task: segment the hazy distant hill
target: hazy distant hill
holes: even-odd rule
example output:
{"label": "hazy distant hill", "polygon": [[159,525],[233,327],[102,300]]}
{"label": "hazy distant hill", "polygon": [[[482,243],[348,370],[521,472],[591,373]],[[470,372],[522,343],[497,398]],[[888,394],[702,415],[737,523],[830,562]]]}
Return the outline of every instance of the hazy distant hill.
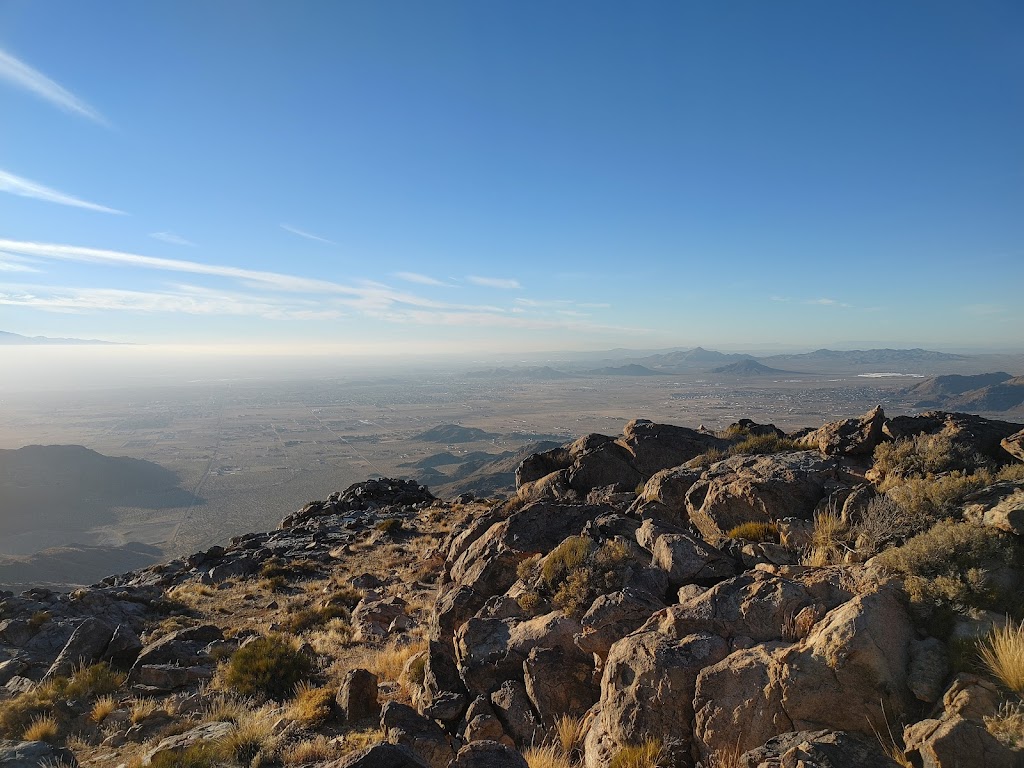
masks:
{"label": "hazy distant hill", "polygon": [[940,405],[945,409],[951,409],[969,411],[1004,411],[1024,412],[1024,377],[1016,377],[1005,381],[966,392],[962,394],[944,399]]}
{"label": "hazy distant hill", "polygon": [[426,483],[434,494],[444,498],[451,498],[470,491],[478,496],[488,496],[503,492],[513,492],[515,488],[515,472],[520,463],[530,455],[558,447],[562,442],[540,441],[516,450],[493,455],[489,460],[474,459],[461,464],[455,470],[445,474],[435,470],[428,475],[424,475],[420,481]]}
{"label": "hazy distant hill", "polygon": [[92,339],[60,338],[54,338],[41,336],[29,337],[14,333],[4,331],[0,331],[0,345],[113,345],[118,343]]}
{"label": "hazy distant hill", "polygon": [[473,379],[489,378],[519,380],[554,380],[570,378],[571,374],[556,370],[547,365],[537,367],[509,368],[498,368],[468,372],[465,377]]}
{"label": "hazy distant hill", "polygon": [[916,405],[920,407],[927,407],[933,404],[938,404],[943,398],[960,394],[984,387],[1000,384],[1012,378],[1011,374],[1004,372],[995,372],[975,375],[943,375],[930,378],[908,388],[905,393],[910,397],[916,397],[920,400]]}
{"label": "hazy distant hill", "polygon": [[112,522],[114,507],[131,507],[153,509],[187,506],[193,502],[194,496],[180,486],[177,474],[155,463],[126,457],[109,457],[78,445],[32,445],[15,450],[0,450],[0,547],[0,552],[11,552],[3,547],[3,537],[44,529],[56,529],[72,533]]}
{"label": "hazy distant hill", "polygon": [[712,369],[713,373],[726,375],[749,376],[771,375],[784,374],[791,374],[794,372],[769,367],[751,359],[747,359]]}
{"label": "hazy distant hill", "polygon": [[0,589],[26,588],[30,585],[55,585],[61,587],[88,585],[96,583],[107,576],[139,569],[154,563],[163,556],[161,550],[155,547],[139,543],[130,543],[119,547],[103,546],[72,545],[46,549],[27,556],[0,556]]}
{"label": "hazy distant hill", "polygon": [[664,372],[656,371],[641,365],[635,364],[629,364],[630,365],[599,368],[586,371],[587,375],[610,376],[649,376],[664,375]]}
{"label": "hazy distant hill", "polygon": [[770,365],[791,363],[799,367],[799,363],[833,363],[847,365],[904,365],[918,363],[932,363],[968,360],[967,356],[945,353],[917,348],[909,349],[879,349],[838,351],[822,348],[809,353],[778,355],[760,358],[761,362]]}
{"label": "hazy distant hill", "polygon": [[490,439],[500,436],[480,429],[451,424],[443,424],[416,435],[412,439],[421,441],[448,444],[471,442]]}

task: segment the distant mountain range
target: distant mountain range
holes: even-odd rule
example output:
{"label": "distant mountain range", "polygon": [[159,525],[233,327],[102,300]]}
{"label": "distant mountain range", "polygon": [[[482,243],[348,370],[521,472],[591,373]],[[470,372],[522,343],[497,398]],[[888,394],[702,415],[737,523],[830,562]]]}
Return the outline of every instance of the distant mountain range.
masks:
{"label": "distant mountain range", "polygon": [[913,363],[927,363],[961,361],[968,359],[967,356],[920,349],[879,349],[838,351],[823,348],[808,353],[777,355],[760,358],[765,364],[788,363],[797,364],[802,363],[823,363],[832,362],[850,365],[903,365]]}
{"label": "distant mountain range", "polygon": [[554,380],[571,378],[572,374],[559,371],[548,366],[536,366],[532,367],[500,368],[472,371],[465,374],[467,378],[480,379],[537,380]]}
{"label": "distant mountain range", "polygon": [[40,336],[30,337],[14,333],[4,331],[0,331],[0,345],[116,345],[119,343],[100,340],[90,339],[64,338],[56,338]]}
{"label": "distant mountain range", "polygon": [[622,366],[610,366],[586,371],[587,375],[608,376],[650,376],[661,375],[665,372],[660,371],[656,371],[644,366],[637,364],[629,364]]}

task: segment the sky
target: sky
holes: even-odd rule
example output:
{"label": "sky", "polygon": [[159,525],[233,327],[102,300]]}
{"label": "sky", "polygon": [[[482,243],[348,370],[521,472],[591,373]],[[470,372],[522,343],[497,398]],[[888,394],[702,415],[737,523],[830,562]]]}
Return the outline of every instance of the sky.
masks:
{"label": "sky", "polygon": [[708,346],[717,348],[899,346],[1024,350],[1024,5],[1016,0],[731,3],[477,2],[277,2],[202,0],[84,3],[0,0],[0,331],[137,343],[398,353]]}

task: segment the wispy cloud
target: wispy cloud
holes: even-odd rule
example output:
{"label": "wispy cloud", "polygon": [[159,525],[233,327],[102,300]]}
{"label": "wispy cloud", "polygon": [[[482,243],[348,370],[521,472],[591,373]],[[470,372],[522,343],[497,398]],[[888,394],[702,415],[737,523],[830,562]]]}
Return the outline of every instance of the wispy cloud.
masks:
{"label": "wispy cloud", "polygon": [[407,282],[431,286],[453,287],[451,284],[429,276],[418,273],[410,272],[397,272],[393,274],[396,278]]}
{"label": "wispy cloud", "polygon": [[962,311],[968,314],[979,316],[989,316],[1003,314],[1007,311],[1006,307],[998,304],[984,303],[979,303],[962,306]]}
{"label": "wispy cloud", "polygon": [[37,273],[41,271],[30,264],[30,260],[23,257],[5,253],[0,253],[0,272]]}
{"label": "wispy cloud", "polygon": [[82,116],[103,125],[109,125],[106,119],[94,108],[68,91],[57,83],[12,55],[0,49],[0,78],[31,92],[62,110]]}
{"label": "wispy cloud", "polygon": [[154,239],[170,244],[182,246],[195,247],[195,243],[183,237],[171,232],[162,231],[151,233],[149,236]]}
{"label": "wispy cloud", "polygon": [[780,302],[784,303],[790,301],[791,298],[777,295],[770,296],[770,300],[774,302]]}
{"label": "wispy cloud", "polygon": [[292,226],[288,224],[283,223],[279,226],[284,230],[301,237],[311,240],[328,244],[337,245],[334,241]]}
{"label": "wispy cloud", "polygon": [[852,306],[852,305],[830,298],[817,298],[803,301],[804,304],[822,306],[846,307],[847,308]]}
{"label": "wispy cloud", "polygon": [[479,286],[503,289],[518,289],[522,287],[518,280],[510,278],[500,278],[476,276],[467,276],[466,281]]}
{"label": "wispy cloud", "polygon": [[105,213],[124,215],[122,211],[86,201],[80,199],[10,173],[0,170],[0,191],[24,197]]}

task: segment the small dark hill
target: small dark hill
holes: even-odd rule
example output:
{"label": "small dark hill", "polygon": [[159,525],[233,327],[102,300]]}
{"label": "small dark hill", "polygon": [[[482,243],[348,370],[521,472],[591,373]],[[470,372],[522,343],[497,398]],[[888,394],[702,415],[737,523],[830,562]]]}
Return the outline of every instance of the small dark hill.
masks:
{"label": "small dark hill", "polygon": [[550,441],[539,441],[516,450],[493,455],[489,460],[472,460],[460,465],[455,471],[442,478],[437,470],[426,470],[435,473],[431,489],[438,496],[444,498],[453,498],[465,492],[471,492],[480,497],[506,493],[514,493],[515,489],[515,472],[522,461],[531,455],[556,448],[563,443]]}
{"label": "small dark hill", "polygon": [[0,556],[0,589],[26,588],[30,585],[47,585],[64,588],[94,584],[107,576],[140,569],[156,562],[163,557],[159,548],[139,543],[130,543],[119,547],[105,546],[70,545],[45,549],[28,556]]}
{"label": "small dark hill", "polygon": [[610,376],[653,376],[664,375],[664,372],[655,371],[638,364],[631,364],[622,366],[598,368],[586,371],[587,375]]}
{"label": "small dark hill", "polygon": [[416,435],[412,439],[421,441],[448,444],[471,442],[491,439],[500,436],[480,429],[452,424],[443,424]]}
{"label": "small dark hill", "polygon": [[0,508],[4,512],[0,519],[0,537],[47,528],[80,531],[111,522],[115,507],[159,509],[189,506],[196,501],[195,497],[181,486],[177,473],[152,462],[126,457],[110,457],[78,445],[31,445],[15,450],[0,450]]}
{"label": "small dark hill", "polygon": [[917,407],[930,407],[938,404],[946,397],[963,394],[970,391],[1003,383],[1013,378],[1008,372],[994,372],[975,375],[942,375],[927,379],[905,390],[908,397],[918,398]]}
{"label": "small dark hill", "polygon": [[712,369],[713,373],[725,375],[746,376],[776,375],[783,374],[792,374],[793,372],[774,368],[764,365],[752,359],[748,359]]}

